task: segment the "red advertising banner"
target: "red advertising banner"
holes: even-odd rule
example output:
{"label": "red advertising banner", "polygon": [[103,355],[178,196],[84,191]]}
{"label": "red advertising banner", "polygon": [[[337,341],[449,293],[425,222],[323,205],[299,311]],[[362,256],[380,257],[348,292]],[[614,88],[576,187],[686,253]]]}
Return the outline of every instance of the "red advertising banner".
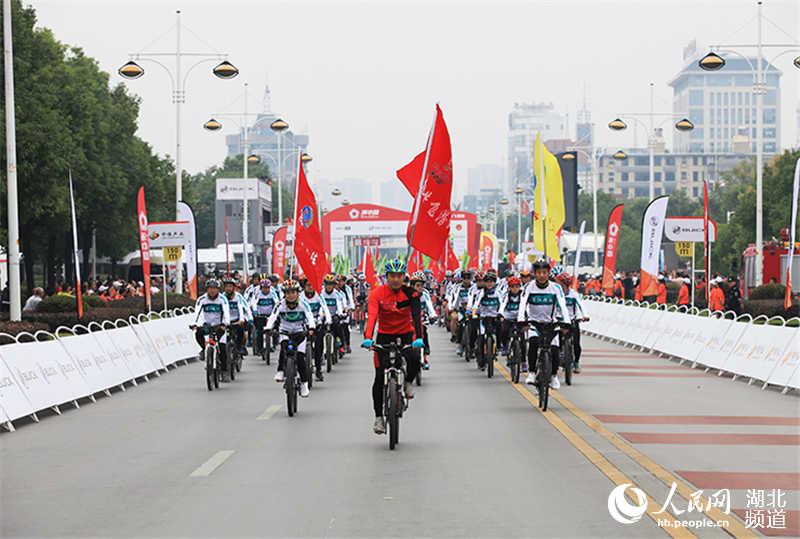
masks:
{"label": "red advertising banner", "polygon": [[150,283],[150,257],[148,227],[148,223],[145,199],[144,187],[142,185],[138,191],[137,204],[138,227],[139,235],[140,251],[143,275],[144,290],[146,305],[149,312],[151,308]]}
{"label": "red advertising banner", "polygon": [[602,279],[602,287],[606,295],[613,295],[614,280],[614,276],[616,269],[616,257],[618,248],[619,236],[624,204],[619,204],[612,209],[609,216],[606,232],[604,252],[604,263]]}
{"label": "red advertising banner", "polygon": [[282,226],[276,230],[273,237],[272,248],[272,273],[278,275],[281,280],[284,278],[286,269],[287,234],[287,226]]}

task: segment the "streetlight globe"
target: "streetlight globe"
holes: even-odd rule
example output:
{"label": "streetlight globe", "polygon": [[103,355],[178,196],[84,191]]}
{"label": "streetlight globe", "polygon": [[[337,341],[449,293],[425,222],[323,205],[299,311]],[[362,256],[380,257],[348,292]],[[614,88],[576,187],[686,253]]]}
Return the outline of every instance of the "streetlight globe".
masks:
{"label": "streetlight globe", "polygon": [[799,69],[800,69],[800,55],[793,60],[793,65]]}
{"label": "streetlight globe", "polygon": [[301,160],[303,163],[307,163],[312,161],[313,160],[312,156],[304,152],[301,156]]}
{"label": "streetlight globe", "polygon": [[247,158],[248,163],[251,164],[256,164],[260,163],[261,159],[259,155],[255,154],[250,154]]}
{"label": "streetlight globe", "polygon": [[499,202],[499,204],[503,205],[507,205],[509,204],[509,200],[505,197],[503,197]]}
{"label": "streetlight globe", "polygon": [[217,120],[213,118],[212,118],[203,124],[204,129],[211,131],[216,131],[222,128],[222,124]]}
{"label": "streetlight globe", "polygon": [[726,63],[725,59],[719,55],[712,51],[710,52],[698,61],[698,66],[702,69],[706,71],[716,71],[724,67]]}
{"label": "streetlight globe", "polygon": [[688,118],[684,118],[674,124],[676,129],[683,132],[690,131],[694,129],[694,125]]}
{"label": "streetlight globe", "polygon": [[341,206],[346,206],[350,204],[350,201],[348,199],[344,199],[341,204],[343,205]]}
{"label": "streetlight globe", "polygon": [[621,119],[617,118],[608,123],[608,127],[613,130],[619,131],[623,130],[627,128],[627,124]]}
{"label": "streetlight globe", "polygon": [[232,64],[226,60],[220,63],[214,67],[212,71],[214,75],[221,79],[230,79],[234,78],[239,74],[239,70]]}
{"label": "streetlight globe", "polygon": [[334,188],[331,192],[332,195],[335,196],[340,196],[342,193],[340,189],[336,188]]}
{"label": "streetlight globe", "polygon": [[523,188],[518,186],[518,187],[515,188],[515,194],[520,195],[525,192]]}
{"label": "streetlight globe", "polygon": [[289,128],[288,123],[283,120],[279,118],[270,124],[270,128],[274,131],[281,132]]}
{"label": "streetlight globe", "polygon": [[568,151],[570,152],[565,152],[561,155],[561,159],[570,161],[575,159],[578,157],[577,156],[576,152]]}
{"label": "streetlight globe", "polygon": [[616,160],[621,161],[627,159],[627,155],[622,149],[619,150],[613,154],[613,158]]}
{"label": "streetlight globe", "polygon": [[140,65],[133,61],[129,61],[118,69],[118,74],[124,78],[131,80],[136,79],[140,77],[144,74],[144,69]]}

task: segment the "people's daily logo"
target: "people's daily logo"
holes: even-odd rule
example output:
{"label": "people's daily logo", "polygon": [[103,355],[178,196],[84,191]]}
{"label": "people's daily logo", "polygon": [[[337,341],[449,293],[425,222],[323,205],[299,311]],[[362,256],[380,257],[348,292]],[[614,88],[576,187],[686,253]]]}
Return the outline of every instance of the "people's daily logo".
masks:
{"label": "people's daily logo", "polygon": [[[608,498],[608,510],[612,518],[618,522],[624,524],[631,524],[637,522],[647,510],[647,500],[643,491],[626,483],[618,486],[612,490]],[[638,503],[631,504],[625,494],[628,487]]]}

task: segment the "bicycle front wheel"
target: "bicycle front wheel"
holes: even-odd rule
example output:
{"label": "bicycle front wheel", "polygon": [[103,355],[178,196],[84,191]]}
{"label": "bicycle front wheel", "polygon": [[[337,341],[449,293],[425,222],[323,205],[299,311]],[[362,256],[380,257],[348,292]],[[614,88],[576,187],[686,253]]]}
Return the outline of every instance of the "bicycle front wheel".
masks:
{"label": "bicycle front wheel", "polygon": [[205,362],[206,366],[205,370],[206,374],[206,379],[207,387],[208,391],[212,391],[214,387],[215,376],[213,355],[213,351],[209,346],[205,350]]}
{"label": "bicycle front wheel", "polygon": [[399,418],[401,401],[399,387],[395,381],[390,381],[388,391],[388,414],[387,421],[389,433],[389,444],[390,450],[394,450],[399,440]]}
{"label": "bicycle front wheel", "polygon": [[537,378],[537,382],[539,393],[539,405],[543,412],[547,410],[549,396],[549,377],[551,369],[551,359],[548,352],[542,352],[538,367]]}
{"label": "bicycle front wheel", "polygon": [[485,359],[487,367],[487,377],[492,378],[494,373],[494,369],[495,347],[494,338],[491,334],[486,336],[486,352]]}
{"label": "bicycle front wheel", "polygon": [[572,374],[574,363],[574,355],[571,340],[565,340],[564,347],[564,362],[563,366],[565,375],[565,381],[566,385],[571,386],[572,384]]}
{"label": "bicycle front wheel", "polygon": [[285,389],[287,401],[287,411],[290,418],[296,413],[297,400],[297,394],[295,384],[295,368],[296,370],[295,360],[292,353],[287,353],[285,371],[284,389]]}

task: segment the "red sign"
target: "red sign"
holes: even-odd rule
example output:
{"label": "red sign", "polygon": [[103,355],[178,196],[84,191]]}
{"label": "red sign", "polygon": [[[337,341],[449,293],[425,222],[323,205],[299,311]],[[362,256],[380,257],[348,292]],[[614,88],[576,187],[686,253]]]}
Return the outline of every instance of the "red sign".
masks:
{"label": "red sign", "polygon": [[272,260],[272,269],[274,274],[278,275],[280,279],[284,279],[286,268],[287,233],[287,226],[282,226],[276,230],[273,236],[272,249],[273,249]]}
{"label": "red sign", "polygon": [[151,307],[150,286],[150,257],[148,227],[147,213],[146,209],[144,188],[143,186],[138,190],[137,205],[137,217],[139,234],[140,252],[142,265],[144,289],[146,304],[149,311]]}
{"label": "red sign", "polygon": [[624,207],[624,204],[619,204],[612,209],[609,218],[606,233],[604,253],[604,263],[602,279],[602,287],[608,296],[613,295],[614,280],[614,276],[616,269],[616,261],[621,223],[621,219]]}
{"label": "red sign", "polygon": [[354,246],[371,247],[378,247],[381,245],[381,241],[380,237],[358,237],[353,239]]}

